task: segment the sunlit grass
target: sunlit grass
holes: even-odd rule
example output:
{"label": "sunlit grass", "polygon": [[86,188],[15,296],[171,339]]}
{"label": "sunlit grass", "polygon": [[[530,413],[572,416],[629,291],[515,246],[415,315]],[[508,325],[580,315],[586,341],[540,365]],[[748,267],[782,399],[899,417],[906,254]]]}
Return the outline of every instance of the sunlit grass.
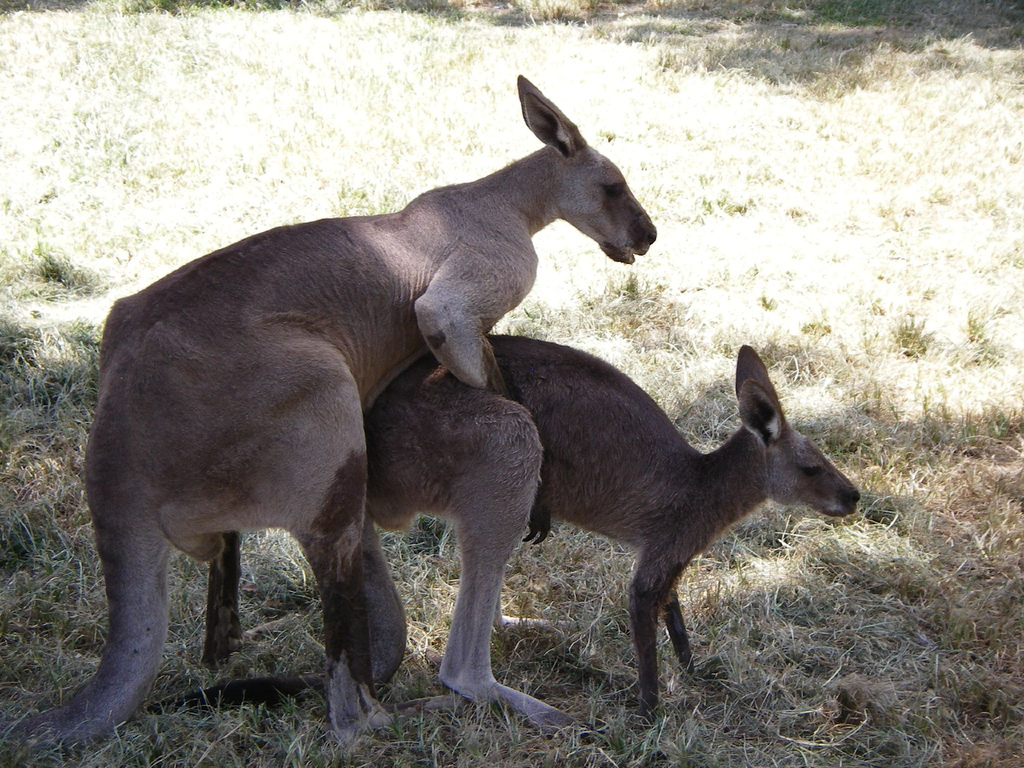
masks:
{"label": "sunlit grass", "polygon": [[[814,438],[864,490],[863,514],[840,524],[772,507],[741,526],[689,569],[679,586],[699,669],[690,679],[662,651],[663,715],[651,729],[639,720],[626,604],[631,555],[611,543],[562,527],[539,548],[526,547],[513,558],[504,597],[507,610],[569,623],[562,631],[506,633],[493,642],[495,674],[600,728],[546,738],[500,708],[473,708],[406,721],[364,739],[350,759],[356,765],[656,765],[1017,766],[1024,757],[1024,616],[1021,612],[1024,493],[1024,169],[1022,20],[1009,4],[972,2],[660,2],[617,6],[569,0],[511,3],[218,3],[100,0],[73,12],[0,15],[0,614],[0,711],[5,718],[50,706],[90,675],[102,644],[106,609],[81,482],[82,456],[94,399],[99,328],[109,305],[185,261],[257,231],[286,222],[395,210],[424,189],[478,177],[536,148],[514,97],[515,74],[530,76],[623,171],[660,229],[656,246],[632,268],[612,264],[572,228],[557,224],[536,238],[541,264],[537,286],[500,329],[572,344],[610,359],[649,390],[691,442],[707,451],[737,427],[731,376],[739,344],[752,343],[768,363],[791,421]],[[324,704],[313,697],[271,713],[255,709],[136,716],[109,740],[32,755],[38,765],[327,765],[336,757],[324,734]],[[243,613],[247,627],[282,620],[230,661],[222,676],[316,671],[322,659],[316,586],[294,543],[273,531],[245,539]],[[410,620],[409,655],[382,697],[391,702],[432,694],[459,580],[453,537],[444,523],[421,519],[408,536],[384,536]],[[171,633],[155,696],[183,692],[215,678],[198,665],[206,569],[179,557],[172,567]],[[29,753],[5,746],[0,765],[24,765]]]}

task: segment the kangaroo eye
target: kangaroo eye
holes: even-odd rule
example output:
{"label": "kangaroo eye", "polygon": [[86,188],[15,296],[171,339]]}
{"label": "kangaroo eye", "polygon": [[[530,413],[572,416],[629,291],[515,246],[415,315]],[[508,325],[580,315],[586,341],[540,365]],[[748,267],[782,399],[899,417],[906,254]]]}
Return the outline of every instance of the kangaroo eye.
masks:
{"label": "kangaroo eye", "polygon": [[613,198],[621,196],[625,191],[626,185],[623,183],[616,183],[612,184],[608,184],[602,185],[604,191],[607,196]]}
{"label": "kangaroo eye", "polygon": [[805,467],[801,467],[800,470],[805,476],[812,477],[819,475],[822,471],[822,467],[818,466],[807,466]]}

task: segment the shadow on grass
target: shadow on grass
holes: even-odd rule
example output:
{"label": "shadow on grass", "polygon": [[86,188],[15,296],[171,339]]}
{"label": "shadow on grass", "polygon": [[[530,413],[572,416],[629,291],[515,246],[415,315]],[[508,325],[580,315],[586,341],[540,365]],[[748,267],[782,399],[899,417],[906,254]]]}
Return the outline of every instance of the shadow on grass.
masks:
{"label": "shadow on grass", "polygon": [[0,15],[20,11],[71,11],[82,10],[94,0],[0,0]]}
{"label": "shadow on grass", "polygon": [[728,26],[742,30],[776,29],[782,37],[800,28],[826,34],[839,33],[839,39],[854,39],[884,31],[898,32],[912,38],[958,38],[968,36],[983,45],[1016,47],[1024,38],[1024,7],[1008,0],[922,0],[912,3],[901,0],[649,0],[645,2],[589,2],[585,0],[495,0],[484,3],[482,7],[490,9],[497,23],[532,25],[541,21],[591,21],[611,27],[629,27],[656,37],[675,34],[702,35]]}
{"label": "shadow on grass", "polygon": [[98,383],[99,329],[84,322],[75,321],[45,332],[24,325],[14,320],[0,316],[0,447],[6,447],[7,430],[16,428],[25,432],[41,429],[58,429],[65,425],[59,423],[60,417],[69,417],[74,424],[88,424],[94,407]]}
{"label": "shadow on grass", "polygon": [[[756,711],[771,728],[751,732],[765,744],[773,741],[772,729],[809,744],[864,722],[879,730],[874,742],[857,742],[860,756],[874,764],[924,765],[939,736],[964,732],[974,740],[989,728],[1008,729],[1021,723],[1020,654],[1010,641],[1020,635],[1020,572],[1015,559],[965,562],[969,537],[960,531],[954,550],[907,497],[892,496],[892,509],[868,498],[876,512],[913,515],[918,519],[912,536],[877,534],[857,519],[838,525],[834,535],[813,519],[779,528],[778,520],[739,529],[724,573],[744,573],[734,589],[686,603],[699,660],[696,678],[683,677],[679,693],[666,692],[665,704],[681,702],[707,712]],[[11,319],[0,323],[0,403],[8,414],[22,413],[21,432],[34,431],[38,463],[67,463],[53,446],[83,439],[77,431],[56,442],[70,414],[77,422],[94,408],[98,329],[73,324],[48,337]],[[935,413],[917,422],[890,418],[886,409],[816,415],[809,431],[829,434],[837,422],[851,425],[833,448],[845,454],[886,450],[897,456],[915,449],[914,463],[931,451],[954,452],[977,448],[977,435],[1004,443],[1024,430],[1020,414],[1002,418]],[[561,643],[515,636],[497,638],[499,667],[512,676],[543,680],[542,689],[556,702],[570,699],[577,689],[601,689],[601,713],[631,712],[635,708],[634,668],[605,654],[580,653],[578,644]],[[39,560],[62,550],[58,524],[65,510],[81,510],[81,498],[69,493],[48,503],[58,513],[49,518],[31,518],[13,470],[0,477],[0,498],[8,502],[0,522],[0,577],[9,580],[11,571],[40,570]],[[815,378],[828,362],[812,344],[790,343],[763,346],[766,362],[791,382],[799,371]],[[438,556],[447,530],[432,519],[417,526],[421,537],[408,548],[415,558]],[[629,280],[612,297],[631,312],[658,298]],[[624,597],[612,603],[620,622],[603,632],[603,648],[623,648]],[[283,615],[307,605],[280,579],[274,607]],[[927,730],[907,714],[936,704],[942,702]],[[886,764],[889,739],[898,736],[906,743],[898,759]],[[804,567],[787,569],[784,553],[796,550]],[[268,578],[257,578],[262,605],[268,604]],[[698,399],[732,397],[727,384]],[[896,520],[865,515],[867,522],[890,527]],[[634,748],[613,736],[609,741],[620,753]],[[23,625],[12,622],[11,637],[24,635]],[[660,673],[675,669],[663,653]],[[931,662],[942,653],[943,669]]]}
{"label": "shadow on grass", "polygon": [[[415,12],[456,16],[473,15],[503,26],[533,26],[539,24],[592,22],[612,28],[627,27],[647,39],[678,34],[703,34],[702,26],[726,24],[743,28],[776,28],[783,37],[798,28],[820,28],[823,33],[836,36],[837,44],[888,29],[919,37],[971,38],[983,45],[1016,46],[1024,39],[1024,7],[1011,0],[919,0],[911,4],[903,0],[649,0],[638,2],[627,0],[122,0],[118,7],[127,12],[173,12],[210,8],[232,8],[254,11],[291,9],[330,14],[354,9]],[[93,4],[98,0],[0,0],[0,12],[18,10],[77,10]]]}
{"label": "shadow on grass", "polygon": [[177,13],[207,9],[234,9],[258,12],[291,9],[324,16],[340,15],[356,9],[418,13],[453,21],[467,17],[505,27],[528,27],[547,23],[586,24],[592,35],[615,42],[657,47],[650,66],[665,73],[708,72],[736,73],[775,85],[807,88],[812,95],[827,99],[899,77],[915,78],[935,70],[965,71],[979,65],[970,48],[1018,50],[1024,45],[1024,7],[1008,0],[922,0],[913,4],[898,0],[652,0],[637,2],[579,0],[0,0],[0,13],[18,10],[79,10],[92,4],[109,5],[127,13]]}
{"label": "shadow on grass", "polygon": [[658,45],[657,67],[668,74],[694,72],[736,73],[774,85],[804,87],[814,96],[828,98],[893,80],[916,79],[935,71],[965,72],[994,65],[976,56],[977,49],[1019,50],[1024,43],[1024,9],[1018,4],[926,0],[912,4],[885,0],[840,2],[827,0],[805,0],[787,4],[766,1],[745,3],[720,2],[710,6],[683,1],[659,12],[625,17],[608,26],[608,37],[624,42]]}
{"label": "shadow on grass", "polygon": [[320,15],[340,14],[353,10],[370,10],[415,12],[448,16],[460,16],[464,13],[462,7],[447,0],[118,0],[112,3],[101,0],[0,0],[0,12],[29,11],[82,10],[88,7],[109,5],[124,13],[178,13],[201,10],[231,9],[254,12],[287,10],[304,11]]}
{"label": "shadow on grass", "polygon": [[718,0],[714,2],[699,2],[695,0],[670,0],[661,4],[658,16],[748,24],[792,26],[821,26],[826,27],[908,29],[954,36],[973,34],[994,28],[1018,26],[1021,22],[1021,10],[1018,4],[1011,2],[985,2],[981,0],[921,0],[911,3],[900,0],[774,0]]}

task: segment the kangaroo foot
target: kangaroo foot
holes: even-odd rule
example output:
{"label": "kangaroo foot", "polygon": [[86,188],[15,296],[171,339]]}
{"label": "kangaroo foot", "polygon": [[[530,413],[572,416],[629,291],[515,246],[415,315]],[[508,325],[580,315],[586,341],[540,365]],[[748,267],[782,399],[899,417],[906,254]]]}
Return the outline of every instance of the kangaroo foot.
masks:
{"label": "kangaroo foot", "polygon": [[502,629],[539,629],[549,631],[561,631],[569,628],[568,622],[553,622],[543,619],[520,617],[501,615],[495,622],[496,626]]}
{"label": "kangaroo foot", "polygon": [[[334,716],[329,707],[330,735],[334,742],[343,747],[351,747],[364,732],[384,728],[392,722],[393,715],[385,709],[378,703],[374,701],[365,712],[356,718],[345,719]],[[365,699],[362,704],[366,705]]]}
{"label": "kangaroo foot", "polygon": [[456,694],[450,694],[430,697],[424,697],[403,702],[394,706],[393,711],[396,716],[406,716],[418,714],[424,712],[449,711],[454,712],[465,704],[466,699]]}
{"label": "kangaroo foot", "polygon": [[533,697],[497,683],[494,687],[496,695],[526,717],[530,724],[546,732],[553,732],[565,727],[580,724],[575,718]]}
{"label": "kangaroo foot", "polygon": [[531,725],[545,731],[554,731],[567,726],[577,724],[576,720],[569,715],[527,694],[497,683],[493,678],[489,680],[465,681],[441,680],[445,685],[457,693],[475,702],[483,702],[497,700],[503,701],[525,717]]}

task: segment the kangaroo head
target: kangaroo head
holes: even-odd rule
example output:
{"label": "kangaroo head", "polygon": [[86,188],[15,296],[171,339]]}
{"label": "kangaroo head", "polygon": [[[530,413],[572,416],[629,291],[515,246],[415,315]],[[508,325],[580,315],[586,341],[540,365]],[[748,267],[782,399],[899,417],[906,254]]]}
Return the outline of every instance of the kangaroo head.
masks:
{"label": "kangaroo head", "polygon": [[644,255],[656,238],[656,230],[650,218],[631,192],[623,175],[613,163],[588,145],[575,125],[527,79],[519,76],[518,88],[524,118],[528,127],[544,143],[559,151],[561,158],[557,195],[558,215],[599,244],[603,252],[614,261],[633,264],[635,254]]}
{"label": "kangaroo head", "polygon": [[849,479],[828,460],[814,442],[788,425],[776,392],[761,359],[751,347],[743,345],[738,356],[736,380],[736,389],[742,424],[764,444],[766,453],[767,497],[780,504],[809,507],[825,515],[842,516],[852,514],[860,497],[859,492]]}

